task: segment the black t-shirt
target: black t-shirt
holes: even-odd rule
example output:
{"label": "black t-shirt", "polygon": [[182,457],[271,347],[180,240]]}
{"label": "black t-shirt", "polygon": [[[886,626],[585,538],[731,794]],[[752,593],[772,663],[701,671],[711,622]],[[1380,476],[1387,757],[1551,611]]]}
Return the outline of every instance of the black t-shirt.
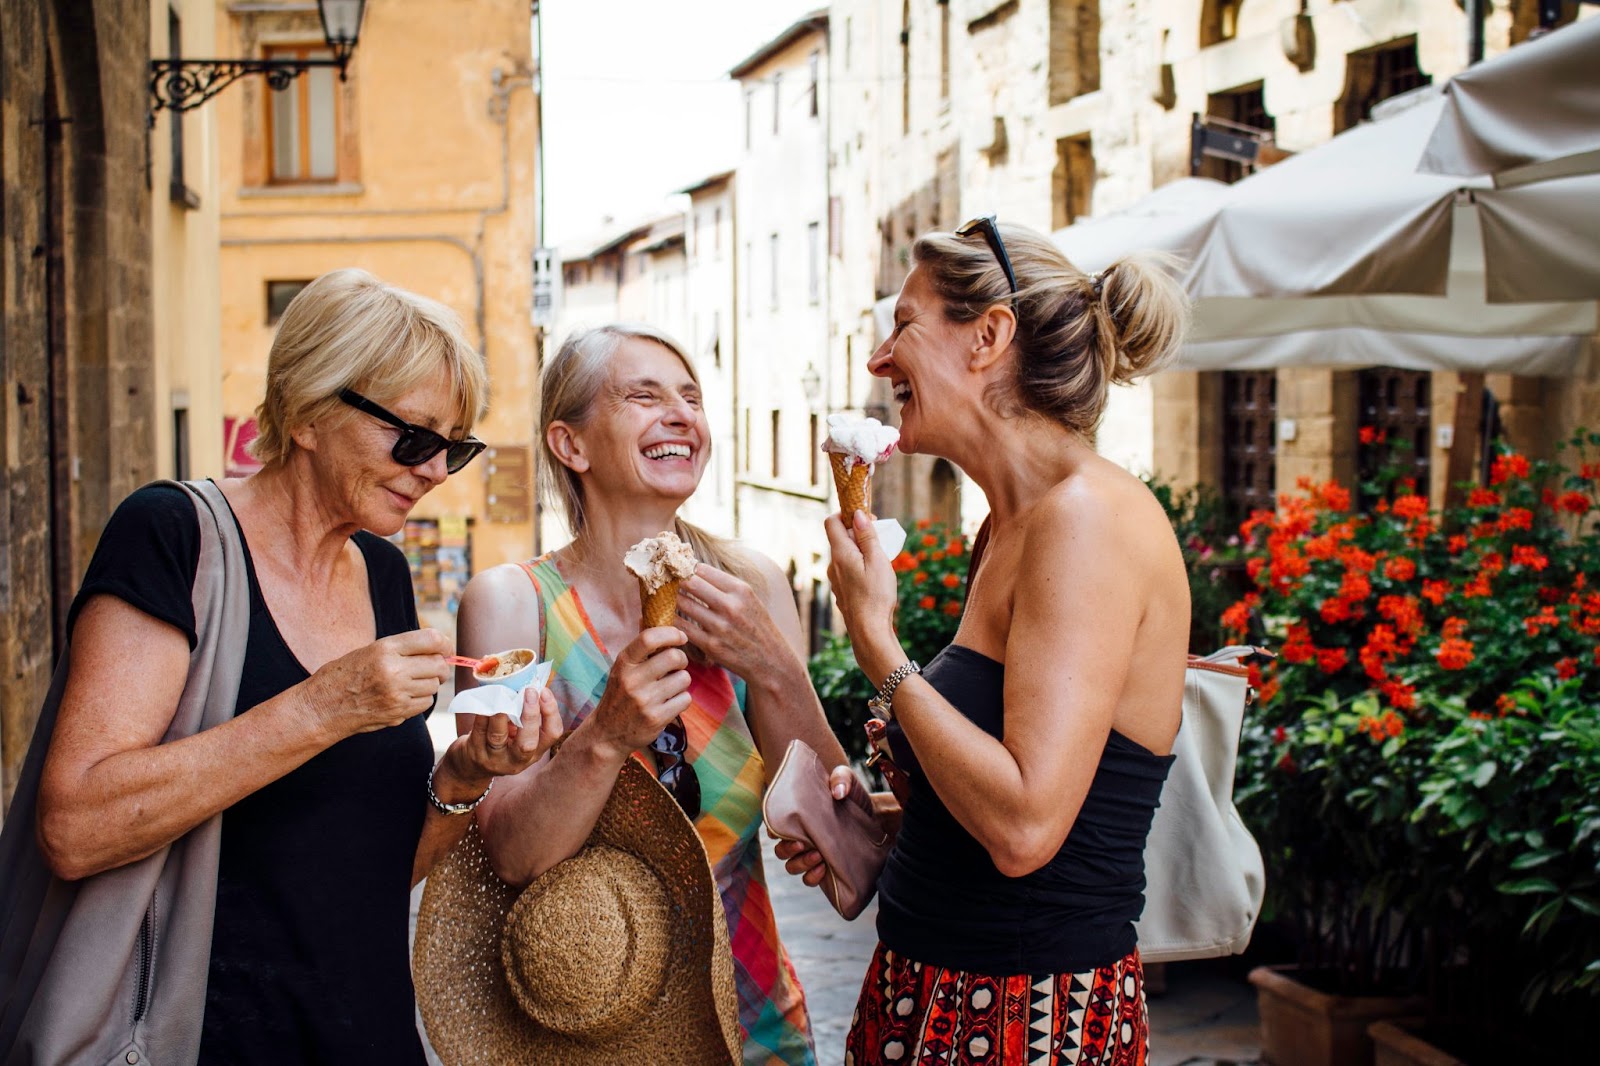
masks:
{"label": "black t-shirt", "polygon": [[[426,780],[433,754],[423,715],[395,727],[349,737],[227,809],[223,816],[217,898],[200,1060],[204,1064],[360,1063],[421,1064],[425,1061],[416,1029],[409,961],[410,874],[426,811]],[[108,593],[183,631],[196,644],[192,589],[201,544],[193,500],[177,487],[147,486],[125,500],[106,527],[69,617],[69,627],[90,597]],[[249,563],[250,625],[236,716],[309,677],[280,635]],[[365,560],[379,638],[419,628],[407,564],[397,547],[364,531],[354,538]]]}

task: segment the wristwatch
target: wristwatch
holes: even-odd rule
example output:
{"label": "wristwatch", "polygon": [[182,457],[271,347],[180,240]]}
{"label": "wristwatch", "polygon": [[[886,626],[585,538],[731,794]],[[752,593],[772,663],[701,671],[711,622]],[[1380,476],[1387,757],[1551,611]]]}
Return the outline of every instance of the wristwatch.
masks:
{"label": "wristwatch", "polygon": [[921,667],[916,661],[910,659],[895,669],[885,680],[875,695],[867,701],[868,709],[875,718],[886,720],[892,719],[892,698],[899,685],[909,676],[921,673]]}
{"label": "wristwatch", "polygon": [[439,812],[446,815],[459,815],[471,813],[487,796],[492,788],[493,778],[482,794],[470,801],[459,803],[446,803],[437,796],[433,786],[436,765],[429,773],[427,783],[427,792],[430,803]]}

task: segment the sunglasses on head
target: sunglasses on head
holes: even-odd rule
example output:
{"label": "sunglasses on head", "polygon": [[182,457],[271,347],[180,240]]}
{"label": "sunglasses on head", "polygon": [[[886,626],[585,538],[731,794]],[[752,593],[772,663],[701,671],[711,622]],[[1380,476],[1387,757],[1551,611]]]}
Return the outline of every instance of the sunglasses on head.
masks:
{"label": "sunglasses on head", "polygon": [[1018,291],[1018,283],[994,215],[994,213],[971,220],[955,230],[955,235],[964,238],[976,232],[981,233],[991,249],[1003,271],[1014,296]]}
{"label": "sunglasses on head", "polygon": [[658,780],[668,790],[691,821],[698,818],[701,808],[701,789],[696,770],[687,760],[687,735],[681,720],[674,718],[650,744],[650,750],[656,754],[659,768]]}
{"label": "sunglasses on head", "polygon": [[439,453],[444,451],[447,473],[456,474],[486,447],[485,443],[470,436],[460,440],[450,440],[430,429],[410,423],[350,389],[342,389],[338,398],[347,405],[375,417],[400,431],[391,451],[393,460],[402,466],[413,467],[426,463]]}

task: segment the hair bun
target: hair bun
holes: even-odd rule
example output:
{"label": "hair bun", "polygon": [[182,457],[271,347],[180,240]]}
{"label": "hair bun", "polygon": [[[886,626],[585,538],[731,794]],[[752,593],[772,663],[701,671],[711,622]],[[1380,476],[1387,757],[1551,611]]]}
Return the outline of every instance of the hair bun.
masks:
{"label": "hair bun", "polygon": [[1119,259],[1099,273],[1090,276],[1096,295],[1110,324],[1115,356],[1109,371],[1112,383],[1125,384],[1158,370],[1173,357],[1181,344],[1188,320],[1189,299],[1171,271],[1175,264],[1172,259],[1147,253]]}

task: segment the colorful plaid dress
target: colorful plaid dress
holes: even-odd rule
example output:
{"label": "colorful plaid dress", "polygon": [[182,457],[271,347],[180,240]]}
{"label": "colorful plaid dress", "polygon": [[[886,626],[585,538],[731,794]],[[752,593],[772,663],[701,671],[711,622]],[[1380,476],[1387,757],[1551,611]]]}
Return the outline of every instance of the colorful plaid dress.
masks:
{"label": "colorful plaid dress", "polygon": [[[703,809],[695,824],[712,864],[729,928],[747,1066],[816,1064],[802,989],[780,941],[762,867],[759,835],[764,768],[744,715],[746,685],[721,667],[690,663],[692,705],[681,715],[688,739],[688,760],[699,776]],[[589,619],[575,589],[568,585],[550,555],[523,564],[540,597],[542,658],[554,662],[550,686],[562,710],[565,729],[570,731],[586,718],[602,697],[612,659]]]}

